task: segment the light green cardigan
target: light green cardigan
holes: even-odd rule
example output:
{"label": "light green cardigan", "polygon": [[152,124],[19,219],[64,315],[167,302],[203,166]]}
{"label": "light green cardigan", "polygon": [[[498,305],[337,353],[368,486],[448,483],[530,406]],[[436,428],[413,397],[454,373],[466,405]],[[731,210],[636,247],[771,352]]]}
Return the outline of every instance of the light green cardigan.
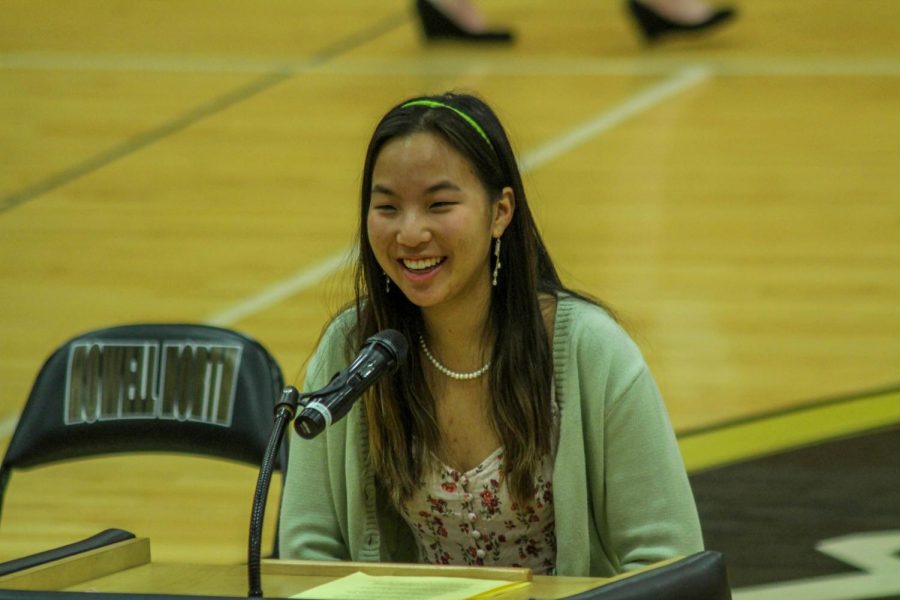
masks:
{"label": "light green cardigan", "polygon": [[[624,331],[599,307],[564,294],[558,301],[554,330],[553,349],[556,395],[561,414],[560,438],[553,476],[554,509],[557,541],[557,574],[573,576],[608,576],[657,561],[702,550],[701,531],[692,493],[665,406],[639,350]],[[280,557],[287,559],[416,562],[416,545],[409,528],[383,495],[378,494],[373,475],[367,467],[367,435],[361,402],[346,417],[314,440],[304,440],[291,432],[290,460],[281,508]],[[350,310],[332,322],[309,366],[305,387],[309,390],[322,388],[335,373],[346,366],[345,345],[356,316]]]}

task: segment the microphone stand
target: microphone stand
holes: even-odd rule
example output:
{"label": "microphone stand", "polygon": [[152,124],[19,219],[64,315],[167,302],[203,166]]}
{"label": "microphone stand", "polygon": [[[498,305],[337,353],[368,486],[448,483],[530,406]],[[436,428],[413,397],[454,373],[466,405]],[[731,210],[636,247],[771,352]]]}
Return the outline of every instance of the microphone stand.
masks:
{"label": "microphone stand", "polygon": [[293,420],[300,397],[299,391],[292,386],[286,386],[283,391],[281,399],[275,408],[275,421],[272,433],[268,442],[259,473],[251,514],[248,555],[248,573],[249,585],[248,598],[261,598],[263,594],[261,583],[261,549],[263,522],[267,497],[276,455],[285,431],[287,424]]}
{"label": "microphone stand", "polygon": [[[307,439],[313,438],[330,424],[333,417],[336,421],[344,416],[355,399],[379,377],[395,371],[407,353],[407,341],[397,330],[387,329],[367,339],[360,353],[348,368],[334,375],[328,385],[315,392],[301,394],[292,386],[285,387],[280,400],[275,408],[275,425],[264,454],[257,483],[251,515],[248,556],[249,598],[259,598],[263,596],[260,571],[262,527],[266,501],[275,457],[287,424],[294,419],[298,404],[305,408],[315,408],[316,417],[300,423],[298,434]],[[312,404],[312,399],[343,392],[341,399],[349,404],[339,407],[334,418],[329,406],[322,407]],[[301,411],[300,420],[304,418]]]}

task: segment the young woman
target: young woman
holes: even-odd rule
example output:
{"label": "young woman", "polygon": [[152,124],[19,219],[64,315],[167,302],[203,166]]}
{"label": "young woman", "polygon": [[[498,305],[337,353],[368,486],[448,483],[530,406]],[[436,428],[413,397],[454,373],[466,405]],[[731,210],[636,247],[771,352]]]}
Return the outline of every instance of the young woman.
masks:
{"label": "young woman", "polygon": [[639,350],[603,307],[563,287],[534,223],[512,149],[498,118],[484,102],[469,95],[447,94],[402,102],[383,117],[371,139],[363,170],[355,305],[331,321],[309,365],[305,389],[317,389],[348,364],[366,338],[387,327],[402,331],[410,343],[409,356],[393,377],[384,379],[342,420],[311,442],[293,436],[280,525],[280,555],[284,558],[524,566],[545,574],[605,576],[702,549],[701,533],[691,490],[663,402]]}

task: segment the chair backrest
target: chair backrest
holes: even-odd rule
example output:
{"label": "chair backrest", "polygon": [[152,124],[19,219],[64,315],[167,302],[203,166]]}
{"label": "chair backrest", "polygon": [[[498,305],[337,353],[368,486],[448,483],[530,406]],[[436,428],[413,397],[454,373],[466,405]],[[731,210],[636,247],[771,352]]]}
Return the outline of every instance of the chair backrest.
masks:
{"label": "chair backrest", "polygon": [[[274,408],[283,388],[283,377],[277,362],[259,342],[230,329],[197,324],[133,324],[92,331],[67,341],[50,356],[39,372],[0,467],[0,510],[11,471],[74,458],[145,451],[186,453],[222,458],[259,466],[273,428]],[[278,461],[283,477],[287,468],[287,442],[280,448]]]}
{"label": "chair backrest", "polygon": [[576,595],[570,596],[566,600],[728,600],[732,598],[723,555],[718,552],[707,550],[689,556],[658,568],[652,569]]}

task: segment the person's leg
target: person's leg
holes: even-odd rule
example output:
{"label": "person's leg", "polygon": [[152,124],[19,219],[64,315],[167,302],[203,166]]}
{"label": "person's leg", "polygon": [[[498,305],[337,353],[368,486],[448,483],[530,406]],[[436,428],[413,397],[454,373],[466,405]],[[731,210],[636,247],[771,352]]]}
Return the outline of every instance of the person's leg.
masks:
{"label": "person's leg", "polygon": [[467,0],[425,0],[443,13],[463,29],[472,33],[483,32],[486,28],[485,21],[483,16],[479,10],[473,4]]}
{"label": "person's leg", "polygon": [[716,8],[710,5],[704,0],[627,0],[627,6],[641,32],[648,41],[655,41],[662,36],[675,33],[700,33],[718,26],[732,19],[736,12],[731,8]]}
{"label": "person's leg", "polygon": [[450,40],[482,42],[509,42],[513,40],[513,34],[507,29],[488,29],[481,13],[469,0],[415,0],[415,7],[417,11],[425,38],[429,40]]}

